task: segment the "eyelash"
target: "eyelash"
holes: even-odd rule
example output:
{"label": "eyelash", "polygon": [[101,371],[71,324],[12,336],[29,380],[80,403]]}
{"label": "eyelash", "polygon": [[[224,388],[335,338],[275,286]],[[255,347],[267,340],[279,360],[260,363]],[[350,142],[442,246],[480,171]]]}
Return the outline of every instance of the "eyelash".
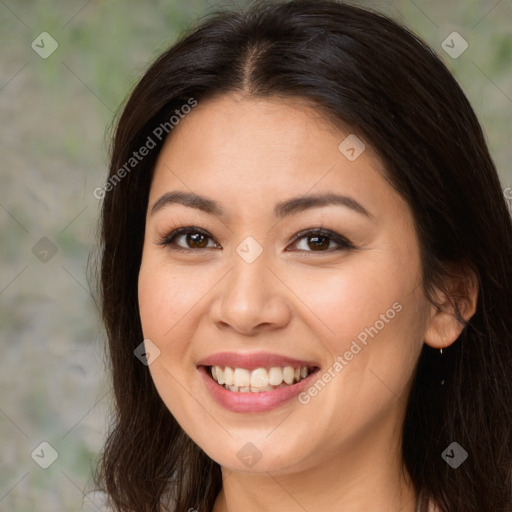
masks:
{"label": "eyelash", "polygon": [[[357,248],[348,239],[337,233],[324,228],[311,228],[297,233],[292,240],[292,245],[304,238],[311,236],[318,236],[323,238],[327,238],[338,244],[340,248],[334,250],[330,249],[323,251],[308,251],[300,250],[298,251],[309,253],[329,253],[340,250],[348,250]],[[194,226],[182,227],[175,229],[168,234],[162,237],[157,241],[157,245],[166,246],[174,251],[183,252],[187,252],[208,249],[212,248],[202,248],[196,249],[177,246],[174,241],[178,236],[186,234],[201,234],[213,240],[213,237],[207,232]]]}

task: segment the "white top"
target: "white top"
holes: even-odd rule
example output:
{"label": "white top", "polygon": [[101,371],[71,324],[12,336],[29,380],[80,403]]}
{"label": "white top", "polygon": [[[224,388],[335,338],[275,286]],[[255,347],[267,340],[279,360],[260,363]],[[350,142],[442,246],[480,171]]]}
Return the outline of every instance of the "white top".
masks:
{"label": "white top", "polygon": [[[111,508],[107,506],[107,494],[103,492],[99,491],[94,491],[84,496],[83,508],[82,508],[81,512],[113,512]],[[429,512],[439,512],[439,510],[434,504],[430,504],[429,508]]]}

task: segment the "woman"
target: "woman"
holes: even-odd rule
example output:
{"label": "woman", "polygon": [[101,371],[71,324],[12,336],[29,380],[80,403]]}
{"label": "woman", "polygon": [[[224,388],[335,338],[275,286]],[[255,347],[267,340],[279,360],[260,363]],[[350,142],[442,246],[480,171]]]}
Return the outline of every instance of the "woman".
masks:
{"label": "woman", "polygon": [[298,1],[258,4],[246,12],[226,12],[210,17],[168,50],[150,67],[131,95],[120,118],[114,141],[109,178],[103,190],[101,280],[103,316],[108,333],[116,406],[115,424],[104,450],[99,479],[115,512],[307,510],[485,512],[511,510],[511,397],[512,225],[500,184],[477,119],[461,89],[441,61],[419,38],[379,13],[334,1]]}

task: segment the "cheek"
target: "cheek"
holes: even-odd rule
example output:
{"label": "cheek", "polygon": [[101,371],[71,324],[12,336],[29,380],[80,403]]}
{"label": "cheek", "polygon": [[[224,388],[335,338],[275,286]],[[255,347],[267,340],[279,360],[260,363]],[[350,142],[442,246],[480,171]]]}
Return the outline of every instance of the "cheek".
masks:
{"label": "cheek", "polygon": [[183,393],[183,386],[189,377],[186,373],[186,367],[183,363],[186,359],[189,335],[187,331],[187,315],[198,301],[198,292],[190,278],[190,272],[187,280],[186,274],[181,275],[164,262],[160,261],[159,254],[150,253],[143,255],[138,282],[138,296],[140,317],[144,338],[149,340],[157,346],[160,352],[158,357],[149,365],[149,370],[154,383],[161,398],[169,410],[174,412],[184,410],[186,403],[186,393]]}
{"label": "cheek", "polygon": [[390,252],[382,252],[364,262],[354,260],[353,266],[347,263],[339,272],[332,268],[324,279],[317,275],[313,281],[302,278],[300,296],[307,297],[305,301],[317,330],[317,335],[330,355],[325,364],[331,375],[325,375],[331,392],[326,400],[332,400],[332,408],[344,405],[348,410],[355,411],[353,403],[366,404],[358,413],[354,412],[356,422],[363,422],[362,414],[392,406],[395,397],[405,390],[420,352],[424,327],[425,300],[418,284],[420,277],[420,267],[418,259],[412,254],[407,266]]}
{"label": "cheek", "polygon": [[200,279],[197,273],[189,268],[179,268],[171,266],[156,255],[151,255],[143,258],[139,274],[138,291],[139,309],[144,336],[154,340],[163,351],[169,343],[178,343],[175,336],[176,332],[180,332],[179,339],[184,339],[182,331],[187,324],[186,318],[188,314],[193,314],[193,310],[198,304],[208,289],[208,283]]}
{"label": "cheek", "polygon": [[397,302],[403,306],[414,287],[415,277],[415,269],[411,269],[411,273],[395,268],[382,259],[375,258],[361,263],[354,258],[354,263],[340,264],[339,269],[331,268],[316,270],[310,279],[299,273],[290,281],[296,283],[294,287],[304,306],[304,312],[314,323],[315,328],[324,341],[328,343],[332,353],[342,351],[346,343],[357,337],[361,332],[363,340],[365,330],[378,322],[377,328],[380,332],[389,325],[399,323],[401,314],[396,313],[399,306],[392,307]]}

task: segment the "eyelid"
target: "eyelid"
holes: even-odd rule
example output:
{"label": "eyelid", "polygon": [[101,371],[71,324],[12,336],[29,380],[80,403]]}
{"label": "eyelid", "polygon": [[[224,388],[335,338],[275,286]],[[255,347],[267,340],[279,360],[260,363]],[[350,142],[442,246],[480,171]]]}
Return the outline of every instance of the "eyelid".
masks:
{"label": "eyelid", "polygon": [[[348,249],[355,249],[354,244],[348,239],[344,236],[332,230],[326,228],[320,227],[315,228],[310,228],[304,229],[298,232],[292,239],[292,243],[295,243],[301,239],[305,238],[309,235],[313,236],[316,235],[328,238],[337,243],[341,248]],[[320,253],[324,252],[329,253],[334,251],[330,250],[328,251],[318,251]],[[318,252],[316,251],[303,251],[313,253]]]}
{"label": "eyelid", "polygon": [[[294,235],[290,243],[293,244],[308,236],[318,236],[328,238],[338,244],[338,249],[322,251],[308,251],[300,250],[297,252],[310,253],[331,253],[341,250],[356,249],[353,243],[347,238],[332,230],[321,227],[314,227],[301,230]],[[180,247],[174,244],[175,238],[182,235],[199,233],[214,241],[214,237],[207,231],[201,228],[194,226],[181,226],[174,229],[169,233],[161,237],[155,243],[158,245],[169,246],[175,245],[171,249],[174,251],[182,252],[199,251],[197,250],[212,249],[207,247],[198,249]]]}

